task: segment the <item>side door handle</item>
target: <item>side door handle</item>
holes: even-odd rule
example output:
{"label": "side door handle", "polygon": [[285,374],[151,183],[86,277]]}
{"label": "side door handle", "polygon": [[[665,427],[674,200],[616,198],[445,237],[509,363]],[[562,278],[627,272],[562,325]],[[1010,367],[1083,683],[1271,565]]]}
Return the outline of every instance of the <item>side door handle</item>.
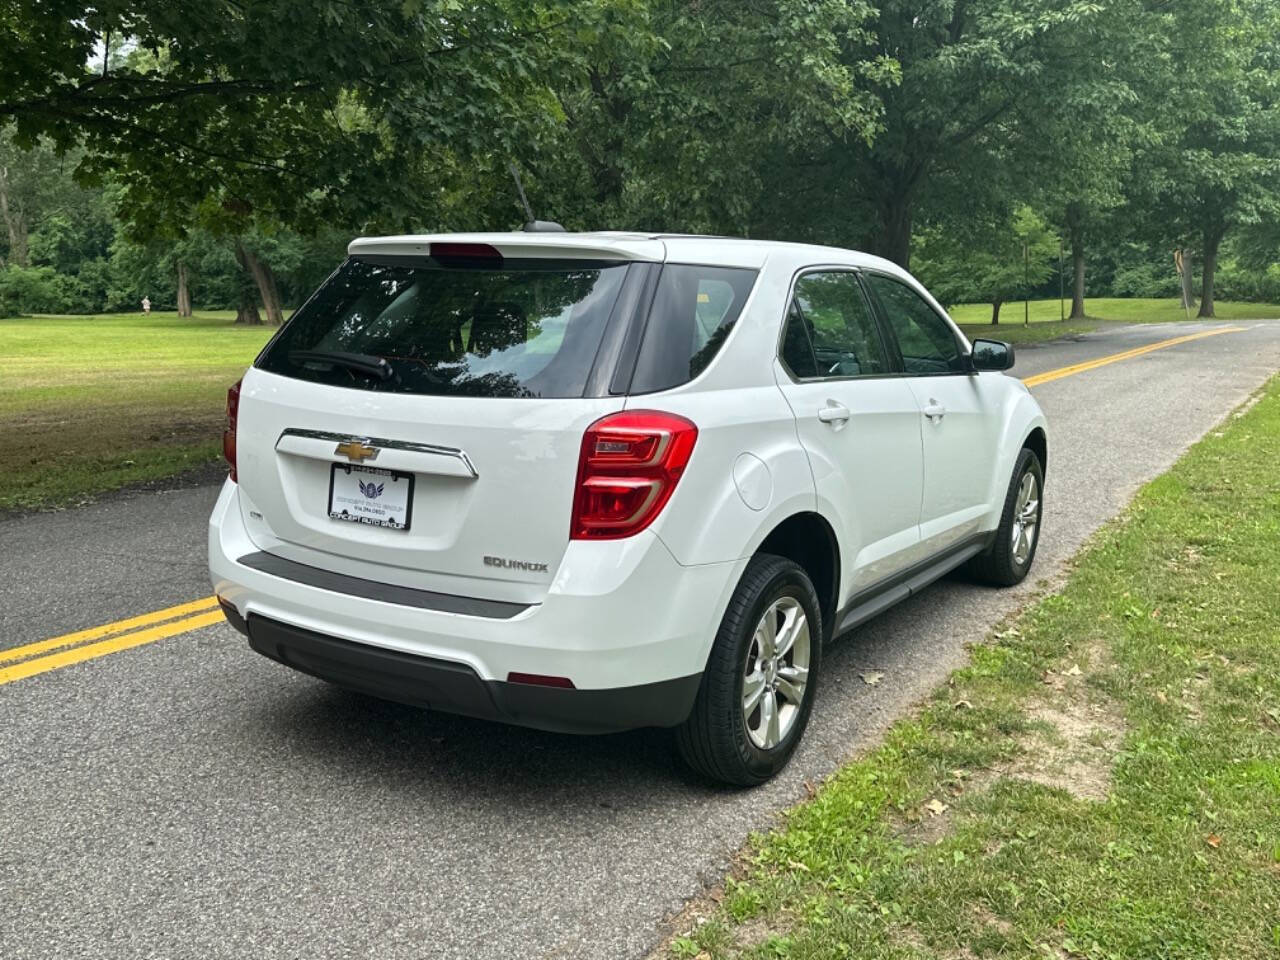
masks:
{"label": "side door handle", "polygon": [[828,400],[827,405],[819,409],[818,418],[822,423],[837,424],[842,425],[849,420],[851,413],[847,407],[833,400]]}
{"label": "side door handle", "polygon": [[946,407],[937,401],[936,399],[930,398],[929,402],[922,408],[923,415],[929,418],[932,422],[936,423],[940,422],[947,412]]}

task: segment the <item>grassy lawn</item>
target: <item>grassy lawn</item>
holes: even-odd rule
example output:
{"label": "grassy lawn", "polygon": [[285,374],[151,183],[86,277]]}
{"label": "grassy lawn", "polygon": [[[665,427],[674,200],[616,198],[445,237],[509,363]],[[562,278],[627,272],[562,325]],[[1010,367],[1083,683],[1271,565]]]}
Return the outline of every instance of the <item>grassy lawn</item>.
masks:
{"label": "grassy lawn", "polygon": [[226,391],[252,361],[274,327],[237,327],[229,313],[202,313],[184,320],[171,313],[35,317],[0,320],[0,510],[63,504],[135,482],[169,476],[218,457]]}
{"label": "grassy lawn", "polygon": [[[970,338],[984,336],[1019,343],[1039,342],[1093,331],[1108,324],[1151,323],[1185,321],[1186,315],[1177,300],[1099,298],[1086,300],[1087,319],[1083,321],[1060,321],[1060,304],[1058,300],[1040,300],[1030,302],[1030,325],[1024,325],[1024,309],[1022,301],[1007,303],[1002,308],[1000,325],[990,325],[990,304],[963,304],[952,307],[949,313]],[[1268,319],[1280,317],[1280,305],[1228,302],[1216,303],[1217,320]],[[1190,318],[1195,319],[1194,309]]]}
{"label": "grassy lawn", "polygon": [[1124,518],[1105,529],[1083,553],[1065,588],[992,635],[914,717],[896,723],[882,747],[842,769],[773,833],[758,837],[706,922],[672,944],[673,955],[686,957],[817,958],[1274,958],[1280,955],[1280,540],[1280,383],[1278,377],[1258,404],[1199,443],[1172,470],[1143,489]]}

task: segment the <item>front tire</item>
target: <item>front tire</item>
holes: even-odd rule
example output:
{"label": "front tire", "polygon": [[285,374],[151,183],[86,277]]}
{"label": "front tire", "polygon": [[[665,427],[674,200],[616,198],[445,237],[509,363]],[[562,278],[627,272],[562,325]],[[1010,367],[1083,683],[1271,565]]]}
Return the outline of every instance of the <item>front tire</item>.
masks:
{"label": "front tire", "polygon": [[753,786],[767,781],[785,767],[802,736],[811,712],[822,655],[823,626],[817,593],[804,569],[786,558],[760,553],[751,559],[734,593],[718,630],[691,715],[676,732],[676,744],[688,766],[709,778],[732,785]]}
{"label": "front tire", "polygon": [[1042,518],[1044,481],[1043,468],[1037,455],[1031,449],[1023,448],[1015,464],[995,540],[987,550],[970,561],[969,570],[979,580],[997,586],[1012,586],[1022,581],[1030,570],[1038,544]]}

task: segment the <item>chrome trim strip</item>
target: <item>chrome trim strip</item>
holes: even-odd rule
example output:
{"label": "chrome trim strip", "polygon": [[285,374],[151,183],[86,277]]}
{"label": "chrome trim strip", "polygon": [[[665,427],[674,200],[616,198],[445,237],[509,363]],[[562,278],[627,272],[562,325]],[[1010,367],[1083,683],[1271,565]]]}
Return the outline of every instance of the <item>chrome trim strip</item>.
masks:
{"label": "chrome trim strip", "polygon": [[478,479],[478,472],[467,454],[462,449],[438,445],[355,435],[342,434],[334,432],[295,428],[287,428],[282,433],[276,444],[278,449],[280,440],[287,436],[294,436],[337,443],[356,442],[384,449],[391,449],[449,457],[459,460],[469,473],[472,479]]}

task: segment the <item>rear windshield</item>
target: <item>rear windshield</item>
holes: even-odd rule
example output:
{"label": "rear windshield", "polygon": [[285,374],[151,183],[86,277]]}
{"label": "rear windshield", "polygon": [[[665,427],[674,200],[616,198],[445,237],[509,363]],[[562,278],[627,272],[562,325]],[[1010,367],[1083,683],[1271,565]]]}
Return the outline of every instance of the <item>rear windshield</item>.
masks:
{"label": "rear windshield", "polygon": [[264,370],[304,380],[363,389],[451,396],[568,398],[582,396],[607,324],[627,271],[627,264],[504,261],[491,267],[436,264],[386,265],[351,257],[287,324],[257,364]]}

